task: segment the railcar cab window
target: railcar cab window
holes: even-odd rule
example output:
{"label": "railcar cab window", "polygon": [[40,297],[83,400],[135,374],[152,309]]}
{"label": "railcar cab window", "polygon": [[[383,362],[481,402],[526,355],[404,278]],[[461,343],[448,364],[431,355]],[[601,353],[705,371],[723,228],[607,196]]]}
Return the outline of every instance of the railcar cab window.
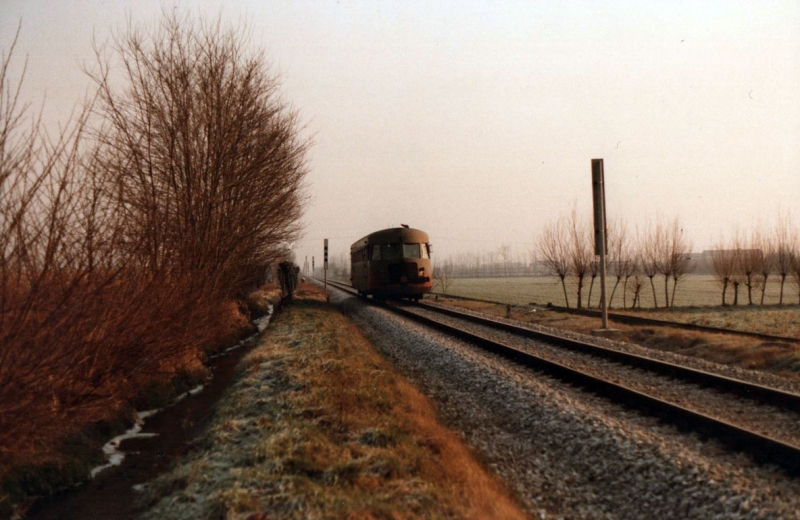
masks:
{"label": "railcar cab window", "polygon": [[425,259],[429,258],[428,244],[410,243],[390,243],[388,244],[377,244],[371,246],[370,255],[370,260],[398,260],[403,258],[416,259]]}
{"label": "railcar cab window", "polygon": [[406,258],[418,259],[421,258],[420,251],[421,251],[420,244],[416,244],[403,243],[403,257]]}

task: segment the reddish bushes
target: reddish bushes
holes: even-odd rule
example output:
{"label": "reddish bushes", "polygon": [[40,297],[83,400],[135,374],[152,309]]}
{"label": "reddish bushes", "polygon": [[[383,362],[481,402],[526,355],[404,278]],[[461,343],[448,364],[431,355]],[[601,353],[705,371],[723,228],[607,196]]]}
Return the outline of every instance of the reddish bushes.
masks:
{"label": "reddish bushes", "polygon": [[[98,101],[55,140],[46,135],[18,100],[20,85],[10,85],[6,74],[14,46],[0,69],[0,462],[0,482],[15,465],[49,459],[57,448],[54,442],[92,422],[112,417],[144,387],[164,383],[181,373],[202,371],[203,352],[235,337],[249,325],[237,301],[265,278],[269,264],[285,255],[286,244],[296,238],[303,203],[304,153],[307,145],[297,138],[296,117],[277,96],[277,81],[266,72],[263,55],[247,53],[244,34],[172,14],[153,32],[134,29],[117,40],[113,50],[126,66],[119,78],[101,61],[96,76]],[[0,510],[5,499],[0,491]]]}

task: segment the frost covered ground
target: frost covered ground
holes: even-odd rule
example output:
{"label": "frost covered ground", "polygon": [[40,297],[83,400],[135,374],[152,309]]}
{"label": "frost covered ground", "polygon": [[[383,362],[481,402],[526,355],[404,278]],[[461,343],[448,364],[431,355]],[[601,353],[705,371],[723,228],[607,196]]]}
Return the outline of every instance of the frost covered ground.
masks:
{"label": "frost covered ground", "polygon": [[270,326],[260,343],[241,361],[239,377],[218,406],[214,419],[190,452],[168,472],[141,488],[139,507],[143,519],[167,519],[228,518],[232,519],[331,518],[525,518],[503,484],[478,463],[460,438],[437,423],[432,405],[385,362],[337,308],[301,294],[301,300],[283,310]]}

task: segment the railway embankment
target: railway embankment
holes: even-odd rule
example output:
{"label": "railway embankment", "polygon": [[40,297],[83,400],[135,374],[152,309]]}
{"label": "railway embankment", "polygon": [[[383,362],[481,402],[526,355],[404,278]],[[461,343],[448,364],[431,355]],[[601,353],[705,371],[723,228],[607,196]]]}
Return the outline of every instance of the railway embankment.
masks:
{"label": "railway embankment", "polygon": [[239,376],[218,406],[214,419],[193,444],[193,449],[168,472],[142,486],[137,508],[143,518],[175,519],[214,518],[269,519],[288,518],[525,518],[500,480],[484,469],[460,438],[437,422],[436,413],[429,401],[388,364],[340,310],[327,303],[319,288],[303,286],[293,301],[278,314],[257,346],[241,361]]}

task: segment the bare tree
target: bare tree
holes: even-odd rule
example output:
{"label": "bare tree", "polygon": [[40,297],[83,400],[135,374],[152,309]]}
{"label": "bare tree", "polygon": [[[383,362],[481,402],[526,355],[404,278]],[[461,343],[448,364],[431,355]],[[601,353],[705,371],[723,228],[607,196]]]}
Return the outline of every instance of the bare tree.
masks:
{"label": "bare tree", "polygon": [[105,123],[96,134],[98,145],[96,169],[105,172],[108,198],[116,198],[128,214],[131,244],[135,244],[144,264],[151,270],[201,274],[208,278],[207,282],[234,292],[253,283],[253,273],[276,259],[278,246],[296,239],[300,230],[298,222],[304,203],[303,184],[307,143],[298,138],[298,115],[277,95],[278,80],[268,71],[263,54],[247,52],[247,32],[224,28],[220,19],[209,24],[171,11],[154,31],[135,27],[115,38],[112,50],[122,63],[117,75],[98,49],[98,67],[91,75],[99,89],[97,113]]}
{"label": "bare tree", "polygon": [[711,252],[711,259],[715,277],[722,288],[722,306],[726,305],[726,293],[729,286],[732,282],[738,260],[738,251],[735,249],[726,248],[726,246],[721,240]]}
{"label": "bare tree", "polygon": [[453,274],[455,270],[455,264],[449,257],[440,264],[437,263],[434,273],[434,283],[441,294],[446,295],[448,290],[452,284],[453,280]]}
{"label": "bare tree", "polygon": [[582,308],[582,292],[586,276],[590,271],[594,258],[593,250],[591,240],[593,234],[591,228],[585,220],[579,218],[577,208],[573,207],[570,215],[568,224],[570,260],[570,266],[572,275],[576,278],[577,292],[577,308]]}
{"label": "bare tree", "polygon": [[691,271],[692,266],[690,253],[691,251],[691,244],[683,232],[683,228],[677,216],[672,222],[670,227],[667,232],[668,236],[668,247],[670,270],[673,281],[672,294],[669,302],[669,306],[674,308],[674,303],[675,295],[679,280],[686,274]]}
{"label": "bare tree", "polygon": [[763,271],[764,261],[764,253],[761,248],[763,241],[760,229],[756,228],[748,235],[746,246],[741,256],[741,267],[744,274],[744,282],[747,289],[748,305],[753,305],[753,290],[757,288],[761,282],[759,275]]}
{"label": "bare tree", "polygon": [[565,304],[569,309],[569,303],[565,280],[570,272],[570,263],[569,240],[568,232],[566,223],[563,218],[559,218],[549,223],[537,238],[538,259],[550,273],[556,276],[560,279],[564,294]]}
{"label": "bare tree", "polygon": [[779,304],[783,305],[785,281],[792,269],[793,258],[797,236],[791,227],[789,214],[779,215],[774,237],[775,241],[775,247],[774,254],[776,271],[780,278],[780,289]]}
{"label": "bare tree", "polygon": [[641,291],[644,285],[644,277],[640,273],[636,272],[631,275],[630,281],[630,289],[633,295],[633,299],[632,303],[631,308],[641,307],[641,301],[640,299]]}
{"label": "bare tree", "polygon": [[654,308],[658,308],[656,291],[654,283],[654,277],[659,271],[659,242],[658,229],[656,228],[651,230],[647,230],[639,235],[640,265],[643,274],[649,279],[653,297],[653,304]]}
{"label": "bare tree", "polygon": [[776,262],[775,243],[774,238],[765,233],[758,235],[758,245],[762,252],[759,271],[761,287],[761,292],[760,303],[763,307],[765,300],[765,295],[768,281],[770,276],[775,270]]}
{"label": "bare tree", "polygon": [[[634,262],[631,253],[631,249],[628,239],[627,225],[622,220],[613,220],[609,228],[609,258],[608,265],[610,274],[615,277],[615,282],[609,298],[609,308],[613,307],[613,300],[618,287],[621,281],[631,276]],[[626,297],[623,285],[623,308],[625,307]]]}

